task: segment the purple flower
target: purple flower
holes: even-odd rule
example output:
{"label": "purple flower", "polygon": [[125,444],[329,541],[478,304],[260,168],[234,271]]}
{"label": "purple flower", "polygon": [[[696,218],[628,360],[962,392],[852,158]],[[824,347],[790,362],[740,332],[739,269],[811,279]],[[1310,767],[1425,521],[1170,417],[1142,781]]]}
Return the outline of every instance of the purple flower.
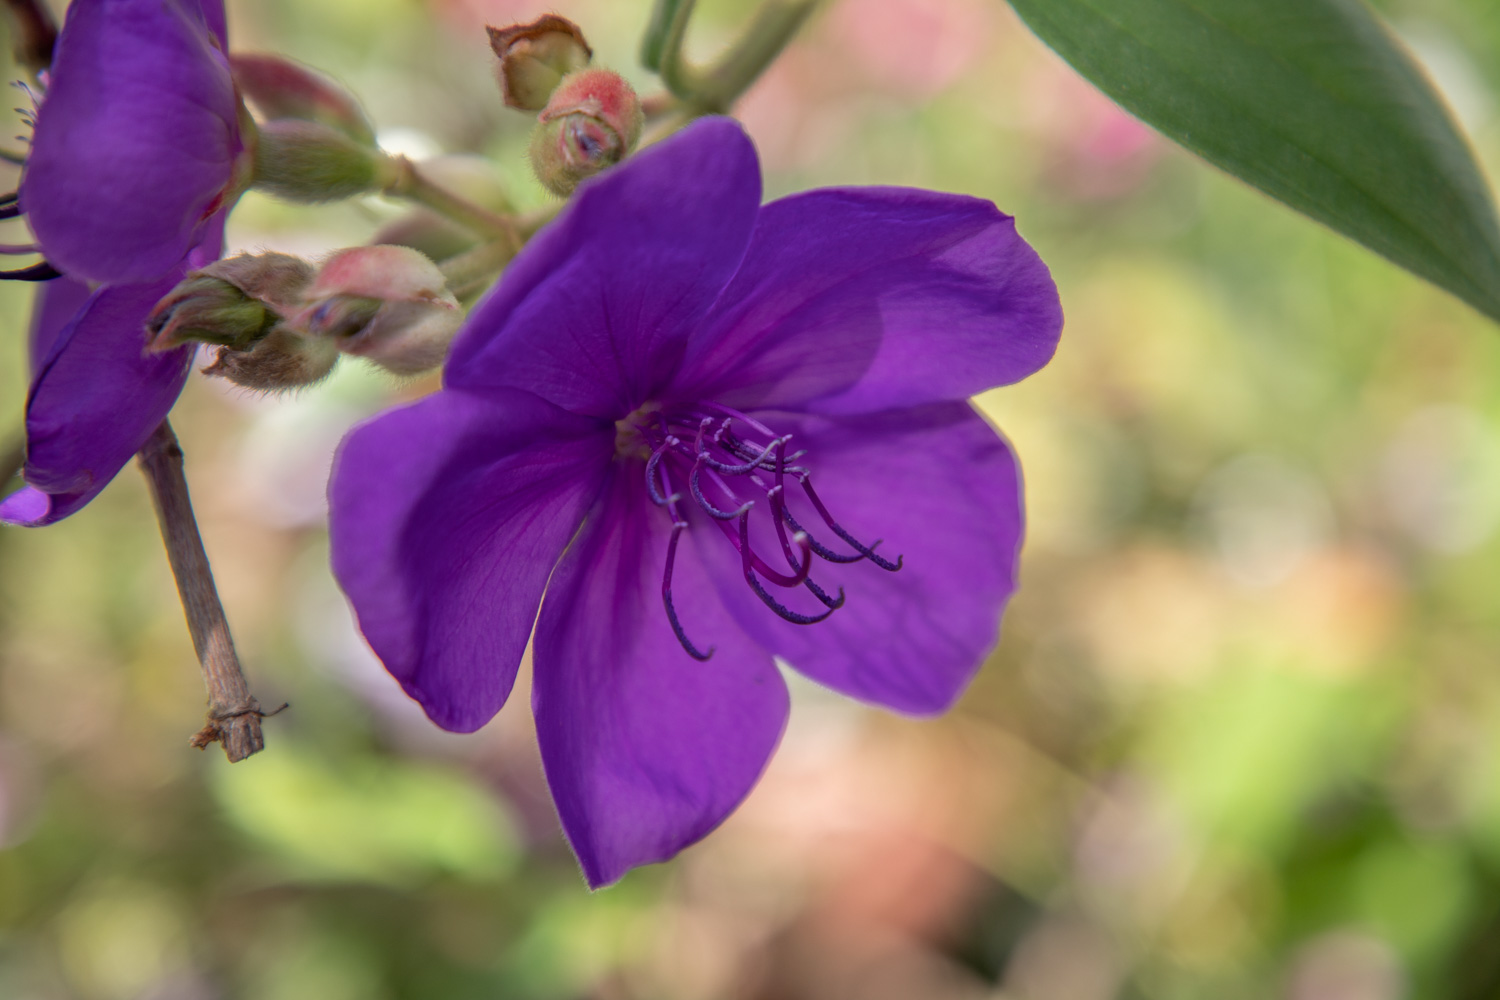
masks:
{"label": "purple flower", "polygon": [[236,159],[243,149],[238,126],[238,101],[225,52],[223,0],[104,0],[74,0],[59,38],[19,194],[19,203],[49,262],[74,278],[109,284],[153,281],[177,266],[201,238],[226,198]]}
{"label": "purple flower", "polygon": [[458,335],[440,393],[358,427],[342,445],[330,487],[333,563],[371,647],[438,725],[462,732],[481,727],[506,701],[535,621],[533,705],[545,768],[566,832],[592,886],[613,882],[632,866],[664,859],[705,835],[739,803],[761,773],[787,719],[788,695],[773,655],[826,686],[906,713],[937,713],[953,703],[996,640],[1000,615],[1013,589],[1022,518],[1018,471],[1008,446],[965,400],[974,393],[1026,377],[1052,357],[1062,318],[1049,271],[992,204],[970,198],[897,188],[825,189],[761,205],[758,165],[749,139],[728,119],[706,119],[584,187],[566,213],[527,248]]}
{"label": "purple flower", "polygon": [[18,198],[47,261],[65,274],[43,288],[34,319],[31,347],[33,378],[27,404],[27,487],[0,503],[0,521],[30,525],[51,524],[83,507],[120,471],[169,411],[187,378],[192,349],[147,356],[144,321],[153,306],[186,272],[218,257],[237,158],[242,154],[237,99],[224,52],[223,0],[90,0],[74,0],[62,29]]}

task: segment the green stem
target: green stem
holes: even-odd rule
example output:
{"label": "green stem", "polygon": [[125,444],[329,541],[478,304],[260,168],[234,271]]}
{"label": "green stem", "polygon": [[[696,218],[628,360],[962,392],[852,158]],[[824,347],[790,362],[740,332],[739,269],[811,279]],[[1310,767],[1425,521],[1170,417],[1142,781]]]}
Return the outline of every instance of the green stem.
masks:
{"label": "green stem", "polygon": [[641,61],[645,68],[654,71],[660,70],[667,39],[680,8],[684,6],[692,7],[692,0],[658,0],[653,8],[652,15],[642,42]]}
{"label": "green stem", "polygon": [[0,487],[8,486],[15,477],[22,472],[25,464],[25,435],[18,435],[11,446],[0,455]]}
{"label": "green stem", "polygon": [[[817,6],[818,0],[766,0],[737,42],[712,67],[698,68],[688,61],[685,51],[686,30],[694,8],[694,0],[662,0],[656,11],[657,16],[669,16],[657,54],[661,76],[669,91],[699,113],[723,113],[746,91],[780,53]],[[651,27],[657,27],[655,15]]]}
{"label": "green stem", "polygon": [[[439,266],[446,280],[448,289],[461,301],[483,291],[503,270],[516,255],[518,251],[509,239],[499,239],[486,242],[445,260]],[[560,203],[529,214],[516,221],[516,234],[523,241],[530,238],[557,214],[561,207]]]}
{"label": "green stem", "polygon": [[515,223],[511,218],[478,205],[432,181],[404,156],[387,157],[384,165],[387,177],[382,189],[385,194],[413,201],[453,221],[480,236],[508,244],[512,254],[519,251],[522,241]]}

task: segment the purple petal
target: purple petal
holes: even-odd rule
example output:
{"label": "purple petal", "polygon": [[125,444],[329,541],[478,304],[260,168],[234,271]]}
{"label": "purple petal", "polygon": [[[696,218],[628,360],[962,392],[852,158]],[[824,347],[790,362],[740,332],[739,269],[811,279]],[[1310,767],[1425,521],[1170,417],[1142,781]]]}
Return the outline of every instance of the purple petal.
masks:
{"label": "purple petal", "polygon": [[226,58],[207,28],[196,0],[74,0],[60,36],[48,93],[41,109],[21,190],[21,205],[50,262],[78,278],[108,283],[153,281],[174,267],[197,240],[229,181],[234,158],[239,151],[236,98]]}
{"label": "purple petal", "polygon": [[538,621],[534,647],[534,710],[545,769],[567,835],[593,888],[612,883],[632,867],[666,859],[707,834],[731,812],[753,786],[780,737],[788,712],[788,691],[770,656],[750,642],[725,611],[691,546],[680,546],[675,566],[673,595],[683,626],[700,647],[717,647],[708,663],[689,658],[670,628],[660,594],[670,524],[667,513],[649,503],[638,463],[619,465],[598,509],[555,573]]}
{"label": "purple petal", "polygon": [[36,377],[60,335],[86,303],[91,293],[87,284],[64,275],[42,284],[37,293],[33,309],[28,345],[32,378]]}
{"label": "purple petal", "polygon": [[223,0],[201,0],[201,10],[206,26],[218,41],[222,50],[228,50],[226,14]]}
{"label": "purple petal", "polygon": [[[1023,534],[1022,500],[1016,463],[1005,441],[966,403],[938,403],[915,409],[863,415],[856,418],[765,417],[779,433],[794,433],[793,447],[807,451],[800,463],[811,469],[813,486],[834,518],[857,540],[868,545],[883,539],[876,552],[893,561],[902,556],[903,568],[891,573],[864,561],[839,566],[814,557],[811,578],[833,597],[843,587],[847,603],[823,622],[807,625],[788,624],[769,611],[744,583],[738,555],[728,543],[703,547],[722,595],[742,626],[756,639],[808,677],[862,700],[912,714],[940,713],[957,698],[996,642],[1001,613],[1015,586],[1017,557]],[[813,538],[840,554],[853,553],[791,486],[793,515]],[[787,565],[760,509],[754,547],[774,567]],[[823,611],[807,592],[773,589],[788,607],[808,613]]]}
{"label": "purple petal", "polygon": [[713,399],[739,408],[782,407],[852,414],[961,398],[1023,378],[1046,363],[1054,352],[1063,321],[1057,291],[1046,266],[1015,230],[1014,221],[987,202],[967,197],[900,188],[823,189],[778,200],[763,209],[743,264],[692,343],[670,396],[679,399]]}
{"label": "purple petal", "polygon": [[367,640],[388,669],[440,727],[471,732],[488,722],[507,699],[549,574],[597,494],[613,454],[614,427],[567,413],[531,395],[503,391],[482,396],[451,390],[381,416],[351,432],[340,447],[330,484],[330,530],[334,571],[353,604]]}
{"label": "purple petal", "polygon": [[0,504],[0,521],[31,526],[50,524],[75,512],[96,496],[137,452],[169,412],[186,379],[193,355],[191,347],[159,355],[145,354],[144,320],[152,308],[182,277],[181,269],[154,283],[101,288],[93,294],[72,322],[57,337],[31,386],[26,414],[27,454],[25,477],[29,487]]}
{"label": "purple petal", "polygon": [[476,308],[456,341],[445,372],[446,384],[466,388],[504,386],[528,390],[572,411],[619,419],[641,405],[676,368],[686,338],[738,266],[754,224],[760,197],[759,169],[754,150],[741,128],[729,119],[709,117],[585,185],[561,218],[542,232],[510,266],[496,289]]}

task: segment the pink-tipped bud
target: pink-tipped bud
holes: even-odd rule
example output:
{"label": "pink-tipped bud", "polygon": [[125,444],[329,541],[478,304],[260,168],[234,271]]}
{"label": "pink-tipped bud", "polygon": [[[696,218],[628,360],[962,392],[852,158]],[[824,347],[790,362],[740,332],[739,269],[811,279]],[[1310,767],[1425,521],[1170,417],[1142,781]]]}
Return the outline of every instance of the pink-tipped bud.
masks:
{"label": "pink-tipped bud", "polygon": [[404,246],[376,245],[338,251],[326,261],[305,295],[306,307],[288,322],[300,333],[334,343],[340,352],[365,358],[400,376],[417,374],[440,366],[464,316],[441,271],[423,254]]}
{"label": "pink-tipped bud", "polygon": [[619,74],[603,69],[586,69],[568,76],[556,89],[538,119],[539,124],[532,138],[530,153],[536,175],[549,190],[566,197],[584,180],[623,160],[639,140],[645,118],[638,96]]}
{"label": "pink-tipped bud", "polygon": [[335,81],[299,63],[276,55],[235,53],[230,58],[234,81],[241,94],[250,101],[265,120],[296,119],[318,122],[336,129],[362,145],[373,146],[375,142],[374,130],[354,96]]}
{"label": "pink-tipped bud", "polygon": [[499,60],[497,71],[505,105],[522,110],[539,111],[547,105],[548,99],[564,77],[589,65],[592,52],[578,26],[562,17],[548,14],[529,24],[512,26],[502,29],[488,27],[491,46]]}

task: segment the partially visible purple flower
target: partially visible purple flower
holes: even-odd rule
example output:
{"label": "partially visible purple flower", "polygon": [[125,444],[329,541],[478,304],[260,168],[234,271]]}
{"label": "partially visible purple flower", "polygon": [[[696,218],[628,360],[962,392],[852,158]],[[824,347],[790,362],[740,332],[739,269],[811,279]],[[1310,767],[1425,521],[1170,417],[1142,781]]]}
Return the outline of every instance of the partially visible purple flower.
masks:
{"label": "partially visible purple flower", "polygon": [[751,788],[781,735],[789,698],[773,655],[830,688],[908,713],[942,712],[958,696],[996,641],[1000,615],[1013,589],[1023,518],[1018,471],[1008,446],[966,401],[970,395],[1026,377],[1052,357],[1063,317],[1047,267],[987,201],[899,188],[825,189],[762,205],[755,150],[731,120],[706,119],[583,187],[565,214],[522,253],[457,337],[440,393],[358,427],[341,446],[330,488],[333,563],[371,647],[438,725],[461,732],[480,728],[506,701],[535,621],[533,706],[546,771],[564,827],[591,886],[611,883],[631,867],[669,857],[716,826]]}
{"label": "partially visible purple flower", "polygon": [[67,274],[93,283],[152,282],[176,266],[198,242],[227,197],[235,163],[243,148],[238,123],[238,102],[224,49],[222,0],[97,0],[74,0],[60,34],[19,194],[19,203],[49,262]]}
{"label": "partially visible purple flower", "polygon": [[88,503],[135,454],[170,410],[187,378],[192,348],[148,356],[143,322],[152,308],[187,272],[218,258],[241,145],[238,103],[225,54],[223,0],[74,0],[60,34],[18,199],[46,259],[61,272],[40,294],[31,345],[33,379],[28,398],[26,487],[0,503],[0,521],[39,526],[67,517]]}

